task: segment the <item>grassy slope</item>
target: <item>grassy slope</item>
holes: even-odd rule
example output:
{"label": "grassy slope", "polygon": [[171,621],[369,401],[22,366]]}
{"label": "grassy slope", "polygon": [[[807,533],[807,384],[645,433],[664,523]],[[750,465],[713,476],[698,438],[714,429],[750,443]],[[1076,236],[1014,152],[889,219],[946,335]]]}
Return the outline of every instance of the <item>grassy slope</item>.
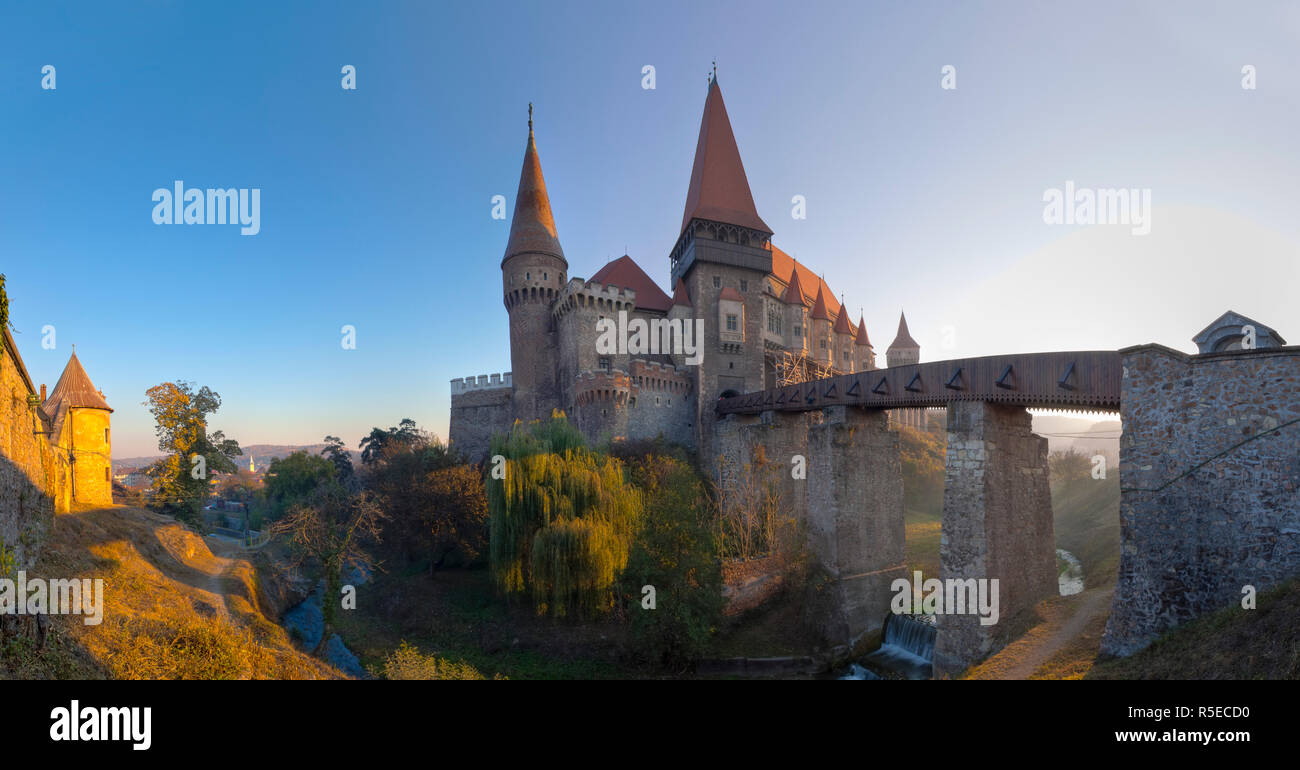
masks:
{"label": "grassy slope", "polygon": [[329,665],[295,650],[284,630],[273,621],[278,611],[260,588],[256,573],[246,561],[215,556],[204,540],[169,518],[140,509],[116,507],[57,516],[52,535],[30,577],[103,579],[103,622],[97,626],[86,626],[80,616],[52,616],[46,647],[37,651],[29,642],[12,639],[0,652],[0,678],[134,678],[159,679],[336,678],[342,676]]}
{"label": "grassy slope", "polygon": [[1300,577],[1259,595],[1256,609],[1248,610],[1235,606],[1199,618],[1167,633],[1145,649],[1128,658],[1098,662],[1086,676],[1093,679],[1300,679]]}

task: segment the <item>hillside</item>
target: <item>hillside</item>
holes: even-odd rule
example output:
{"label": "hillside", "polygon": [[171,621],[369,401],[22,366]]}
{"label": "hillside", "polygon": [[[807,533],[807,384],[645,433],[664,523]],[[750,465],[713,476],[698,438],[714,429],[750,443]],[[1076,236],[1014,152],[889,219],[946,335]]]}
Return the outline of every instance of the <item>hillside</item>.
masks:
{"label": "hillside", "polygon": [[1248,610],[1236,605],[1197,619],[1166,633],[1145,649],[1130,657],[1098,661],[1085,678],[1101,679],[1300,679],[1300,577],[1258,595],[1256,609]]}
{"label": "hillside", "polygon": [[[242,468],[247,468],[250,457],[254,459],[258,469],[264,468],[273,459],[280,459],[298,451],[305,451],[311,454],[318,454],[326,447],[325,443],[306,445],[288,445],[252,444],[241,447],[243,454],[236,458],[236,464]],[[160,459],[161,455],[137,457],[115,458],[112,461],[115,472],[120,472],[130,469],[143,468]],[[361,456],[359,451],[348,449],[354,464],[359,464]]]}
{"label": "hillside", "polygon": [[340,673],[323,662],[297,651],[275,619],[283,608],[261,585],[257,574],[247,561],[215,555],[205,540],[166,516],[135,508],[115,507],[58,516],[32,577],[103,579],[103,622],[97,626],[86,626],[80,616],[52,616],[45,648],[37,649],[28,641],[12,641],[0,651],[0,678],[136,678],[159,679],[342,678]]}

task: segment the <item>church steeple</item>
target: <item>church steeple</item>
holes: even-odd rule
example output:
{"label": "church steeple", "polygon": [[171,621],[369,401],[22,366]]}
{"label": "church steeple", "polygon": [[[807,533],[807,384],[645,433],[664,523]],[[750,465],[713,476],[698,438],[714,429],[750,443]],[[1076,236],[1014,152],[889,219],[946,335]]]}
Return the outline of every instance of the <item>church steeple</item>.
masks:
{"label": "church steeple", "polygon": [[528,123],[529,131],[514,209],[509,239],[502,262],[514,256],[526,253],[545,254],[566,260],[560,244],[536,147],[533,128],[532,106],[530,102]]}
{"label": "church steeple", "polygon": [[682,223],[682,232],[686,230],[692,219],[700,219],[750,228],[771,235],[772,231],[758,215],[716,76],[716,67],[710,80],[697,145]]}

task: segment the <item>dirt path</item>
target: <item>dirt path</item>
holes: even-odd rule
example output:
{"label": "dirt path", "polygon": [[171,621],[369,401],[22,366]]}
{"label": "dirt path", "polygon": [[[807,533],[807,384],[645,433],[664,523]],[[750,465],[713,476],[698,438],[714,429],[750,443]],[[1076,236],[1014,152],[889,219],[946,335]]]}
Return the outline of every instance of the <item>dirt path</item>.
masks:
{"label": "dirt path", "polygon": [[1088,590],[1076,596],[1045,602],[1039,607],[1046,620],[968,673],[970,679],[1028,679],[1052,658],[1074,642],[1091,627],[1100,625],[1109,611],[1114,588],[1097,588]]}

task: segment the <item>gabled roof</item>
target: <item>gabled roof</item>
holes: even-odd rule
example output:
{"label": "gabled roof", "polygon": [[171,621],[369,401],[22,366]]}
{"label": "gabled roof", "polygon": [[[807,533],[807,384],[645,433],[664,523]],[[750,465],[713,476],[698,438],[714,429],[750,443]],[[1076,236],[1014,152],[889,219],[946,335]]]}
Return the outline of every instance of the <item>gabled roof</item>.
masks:
{"label": "gabled roof", "polygon": [[679,278],[673,294],[672,301],[672,306],[679,306],[692,307],[688,291],[683,280]]}
{"label": "gabled roof", "polygon": [[673,304],[672,300],[639,266],[630,256],[625,255],[608,263],[589,279],[589,283],[611,284],[624,288],[630,288],[636,293],[635,302],[637,308],[654,310],[666,312]]}
{"label": "gabled roof", "polygon": [[805,297],[805,305],[811,305],[817,289],[826,292],[828,311],[834,313],[839,312],[839,305],[827,283],[806,266],[800,263],[769,241],[766,247],[772,252],[772,276],[788,286],[792,276],[797,273],[801,287]]}
{"label": "gabled roof", "polygon": [[113,411],[91,381],[82,365],[74,352],[53,390],[42,405],[42,410],[52,417],[60,405],[65,400],[69,408],[93,408]]}
{"label": "gabled roof", "polygon": [[855,341],[855,345],[871,347],[871,343],[866,332],[864,319],[861,315],[858,326]]}
{"label": "gabled roof", "polygon": [[532,109],[530,104],[529,132],[512,219],[510,234],[503,261],[517,254],[528,253],[549,254],[564,260],[564,254],[560,245],[546,187],[535,144],[532,125]]}
{"label": "gabled roof", "polygon": [[900,311],[900,321],[897,334],[895,339],[890,345],[889,350],[904,348],[915,348],[919,349],[919,344],[910,335],[906,321],[905,314]]}
{"label": "gabled roof", "polygon": [[685,232],[690,220],[696,218],[743,226],[771,234],[771,230],[758,215],[716,77],[710,83],[701,124],[684,212],[681,231]]}
{"label": "gabled roof", "polygon": [[1214,352],[1224,349],[1238,349],[1228,347],[1236,342],[1239,347],[1245,333],[1245,326],[1254,327],[1256,348],[1262,349],[1286,345],[1286,341],[1274,329],[1230,309],[1196,335],[1193,340],[1197,345],[1200,353]]}
{"label": "gabled roof", "polygon": [[817,294],[814,303],[810,318],[829,321],[830,317],[828,312],[825,294],[819,283]]}
{"label": "gabled roof", "polygon": [[721,290],[719,297],[720,300],[725,300],[743,302],[743,296],[735,289],[731,287],[726,287]]}

